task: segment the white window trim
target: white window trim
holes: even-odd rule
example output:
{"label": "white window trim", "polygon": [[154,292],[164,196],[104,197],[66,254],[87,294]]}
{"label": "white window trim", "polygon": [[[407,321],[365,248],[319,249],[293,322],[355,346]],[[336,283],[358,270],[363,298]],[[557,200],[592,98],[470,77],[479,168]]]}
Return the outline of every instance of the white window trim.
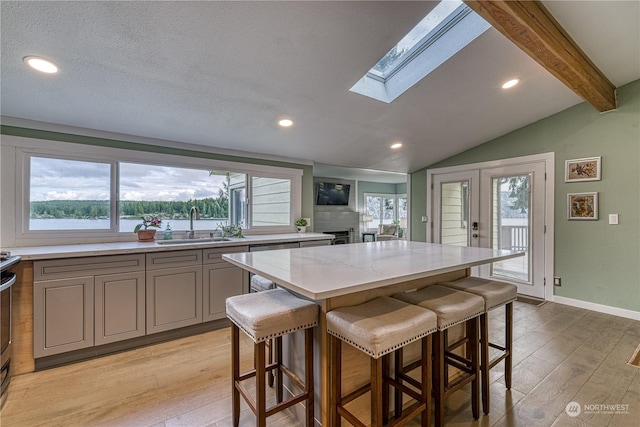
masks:
{"label": "white window trim", "polygon": [[[263,177],[273,177],[291,180],[291,226],[272,226],[247,228],[243,234],[285,233],[295,231],[293,219],[301,216],[302,204],[302,169],[289,168],[221,160],[200,158],[87,145],[6,135],[2,135],[2,156],[3,182],[11,173],[15,186],[2,184],[4,202],[0,208],[2,218],[14,218],[15,221],[4,222],[2,230],[2,246],[7,247],[63,244],[129,241],[134,240],[131,232],[80,230],[48,231],[27,231],[29,211],[29,161],[30,156],[59,158],[72,160],[91,161],[112,164],[111,199],[116,200],[116,188],[115,181],[117,177],[115,166],[119,162],[130,162],[154,165],[191,168],[214,169],[247,174],[247,183],[254,174]],[[250,203],[250,189],[248,185],[247,190],[247,198]],[[13,199],[13,204],[5,202]]]}
{"label": "white window trim", "polygon": [[[363,193],[363,200],[364,204],[363,209],[363,214],[366,214],[367,209],[367,205],[366,203],[367,197],[375,197],[390,198],[394,198],[394,221],[399,221],[399,212],[398,210],[399,206],[398,199],[403,198],[407,199],[407,225],[409,222],[408,218],[409,214],[409,199],[405,193],[396,194],[394,193]],[[371,230],[369,229],[364,231]]]}

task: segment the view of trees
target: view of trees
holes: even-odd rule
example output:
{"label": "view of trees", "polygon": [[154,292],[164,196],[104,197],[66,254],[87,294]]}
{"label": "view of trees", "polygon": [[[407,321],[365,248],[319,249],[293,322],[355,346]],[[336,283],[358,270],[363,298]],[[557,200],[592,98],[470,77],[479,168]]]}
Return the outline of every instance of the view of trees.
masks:
{"label": "view of trees", "polygon": [[530,191],[529,186],[529,180],[528,176],[517,176],[519,177],[501,178],[500,181],[500,185],[507,183],[508,185],[508,191],[500,193],[501,197],[501,209],[503,217],[510,218],[526,218],[529,207],[529,195]]}
{"label": "view of trees", "polygon": [[[228,218],[228,198],[224,193],[217,198],[208,198],[196,200],[180,201],[120,201],[120,214],[122,218],[136,218],[146,215],[153,215],[163,219],[188,219],[190,207],[196,206],[200,212],[202,218]],[[31,202],[31,218],[80,219],[97,219],[109,217],[109,201],[81,200],[53,200],[51,201],[39,201]]]}

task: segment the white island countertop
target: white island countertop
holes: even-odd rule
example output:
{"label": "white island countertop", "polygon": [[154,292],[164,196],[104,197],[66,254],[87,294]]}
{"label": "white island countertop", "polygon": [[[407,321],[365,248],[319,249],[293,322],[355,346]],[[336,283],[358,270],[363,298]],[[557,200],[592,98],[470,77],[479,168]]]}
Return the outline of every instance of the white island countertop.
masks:
{"label": "white island countertop", "polygon": [[219,248],[249,245],[258,245],[333,239],[334,235],[319,233],[284,233],[286,234],[253,235],[242,238],[232,238],[228,241],[210,241],[195,238],[192,242],[180,244],[160,244],[156,242],[142,242],[134,241],[103,243],[95,243],[60,245],[21,247],[6,247],[1,249],[8,251],[13,255],[19,255],[24,260],[34,260],[96,256],[181,250],[192,249]]}
{"label": "white island countertop", "polygon": [[313,300],[321,300],[417,279],[455,271],[496,261],[522,256],[525,252],[468,247],[464,247],[398,240],[380,242],[314,247],[260,252],[224,254],[222,258],[237,266],[272,280],[281,286]]}

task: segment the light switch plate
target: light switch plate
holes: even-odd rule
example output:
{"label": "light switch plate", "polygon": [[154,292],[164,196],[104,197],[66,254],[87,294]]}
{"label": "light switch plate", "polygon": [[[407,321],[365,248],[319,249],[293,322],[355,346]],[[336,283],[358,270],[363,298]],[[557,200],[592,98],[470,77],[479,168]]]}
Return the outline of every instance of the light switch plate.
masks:
{"label": "light switch plate", "polygon": [[618,218],[618,214],[609,214],[609,224],[612,225],[618,225],[619,223]]}

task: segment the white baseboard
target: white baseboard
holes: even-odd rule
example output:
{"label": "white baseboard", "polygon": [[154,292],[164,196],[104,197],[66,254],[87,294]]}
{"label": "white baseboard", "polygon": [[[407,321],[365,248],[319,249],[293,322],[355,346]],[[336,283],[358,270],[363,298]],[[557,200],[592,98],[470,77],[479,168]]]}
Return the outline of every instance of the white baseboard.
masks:
{"label": "white baseboard", "polygon": [[557,303],[590,310],[598,312],[636,320],[640,320],[640,312],[631,310],[614,307],[590,302],[554,295],[551,301]]}

